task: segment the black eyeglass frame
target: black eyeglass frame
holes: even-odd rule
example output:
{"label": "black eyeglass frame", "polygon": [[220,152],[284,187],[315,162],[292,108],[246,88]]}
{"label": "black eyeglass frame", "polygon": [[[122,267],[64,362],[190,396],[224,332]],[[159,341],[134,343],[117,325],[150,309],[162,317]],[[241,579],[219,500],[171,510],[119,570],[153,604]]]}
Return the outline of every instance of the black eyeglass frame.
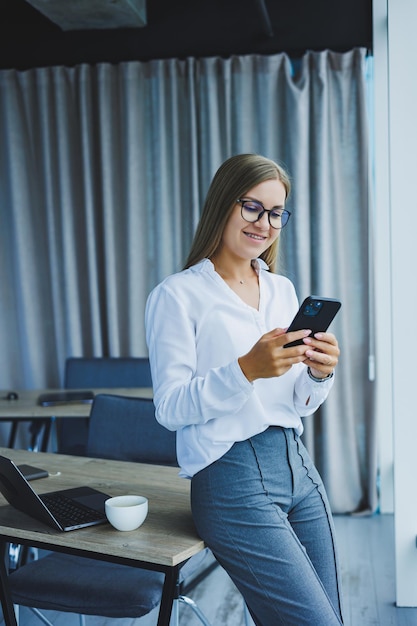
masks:
{"label": "black eyeglass frame", "polygon": [[[286,209],[280,209],[274,208],[269,210],[265,208],[261,202],[257,200],[247,199],[237,199],[236,202],[241,205],[241,216],[246,222],[251,223],[255,223],[261,219],[265,213],[267,213],[269,225],[276,230],[280,230],[284,228],[287,224],[291,215],[290,211]],[[243,214],[244,203],[252,203],[259,206],[261,210],[256,219],[252,221],[246,219]],[[275,211],[281,211],[280,216],[282,221],[285,215],[286,219],[283,224],[279,227],[275,226],[271,223],[270,214]]]}

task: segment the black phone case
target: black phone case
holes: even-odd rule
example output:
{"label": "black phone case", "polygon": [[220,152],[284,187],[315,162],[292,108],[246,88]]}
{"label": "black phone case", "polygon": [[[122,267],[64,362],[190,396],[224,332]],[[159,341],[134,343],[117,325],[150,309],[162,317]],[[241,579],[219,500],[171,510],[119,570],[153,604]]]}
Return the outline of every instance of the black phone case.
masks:
{"label": "black phone case", "polygon": [[[287,332],[305,329],[311,329],[312,333],[321,332],[325,332],[328,328],[339,310],[341,306],[341,302],[335,299],[322,297],[311,295],[305,299],[287,330]],[[303,340],[301,339],[296,341],[285,344],[285,348],[303,344]]]}
{"label": "black phone case", "polygon": [[23,475],[28,481],[42,478],[50,476],[46,470],[29,465],[25,464],[22,464],[17,466],[20,471]]}

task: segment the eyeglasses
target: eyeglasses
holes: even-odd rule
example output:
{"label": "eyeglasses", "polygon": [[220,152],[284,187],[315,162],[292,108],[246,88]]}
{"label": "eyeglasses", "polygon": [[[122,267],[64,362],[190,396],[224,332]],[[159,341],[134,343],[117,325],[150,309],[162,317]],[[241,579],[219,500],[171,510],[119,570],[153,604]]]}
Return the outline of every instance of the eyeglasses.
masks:
{"label": "eyeglasses", "polygon": [[263,217],[264,213],[267,213],[270,226],[275,229],[281,229],[285,227],[290,217],[291,213],[287,210],[278,208],[269,210],[265,209],[261,202],[253,200],[238,199],[235,201],[241,205],[241,215],[244,220],[251,223],[254,223],[258,221]]}

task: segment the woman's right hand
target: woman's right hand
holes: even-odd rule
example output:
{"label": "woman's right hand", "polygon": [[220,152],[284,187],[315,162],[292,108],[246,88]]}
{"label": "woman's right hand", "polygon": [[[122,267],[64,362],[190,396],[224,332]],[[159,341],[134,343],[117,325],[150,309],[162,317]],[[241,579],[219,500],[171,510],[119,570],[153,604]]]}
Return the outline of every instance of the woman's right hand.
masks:
{"label": "woman's right hand", "polygon": [[246,378],[251,382],[259,378],[268,378],[281,376],[287,372],[294,364],[304,362],[307,358],[305,354],[309,348],[305,344],[284,348],[285,344],[308,336],[312,332],[308,329],[286,333],[286,329],[277,328],[263,335],[247,354],[238,359],[239,364]]}

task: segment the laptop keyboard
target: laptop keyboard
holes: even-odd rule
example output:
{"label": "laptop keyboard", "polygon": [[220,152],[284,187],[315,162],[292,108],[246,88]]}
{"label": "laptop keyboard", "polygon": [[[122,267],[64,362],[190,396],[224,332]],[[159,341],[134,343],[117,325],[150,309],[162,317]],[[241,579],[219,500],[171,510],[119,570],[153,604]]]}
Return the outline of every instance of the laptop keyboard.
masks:
{"label": "laptop keyboard", "polygon": [[96,510],[85,506],[61,495],[56,493],[52,495],[44,494],[40,497],[46,506],[63,527],[84,525],[85,524],[92,524],[103,519],[103,514]]}

